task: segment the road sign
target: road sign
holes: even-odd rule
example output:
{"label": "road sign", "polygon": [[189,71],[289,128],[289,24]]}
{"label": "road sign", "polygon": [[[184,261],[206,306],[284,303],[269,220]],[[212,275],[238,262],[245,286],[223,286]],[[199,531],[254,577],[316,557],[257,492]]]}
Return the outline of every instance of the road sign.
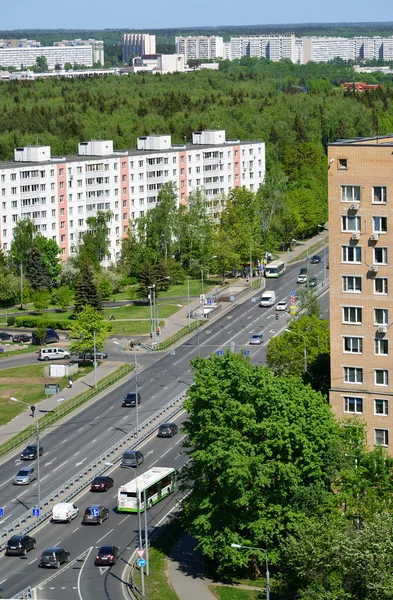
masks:
{"label": "road sign", "polygon": [[290,303],[292,306],[295,302],[295,299],[292,295],[290,299]]}
{"label": "road sign", "polygon": [[0,508],[0,517],[4,517],[4,508]]}
{"label": "road sign", "polygon": [[208,299],[207,301],[207,305],[210,305],[208,306],[212,305],[212,299]]}
{"label": "road sign", "polygon": [[219,357],[223,356],[223,351],[222,350],[218,350],[217,352],[218,356],[221,356]]}
{"label": "road sign", "polygon": [[293,291],[291,291],[290,294],[291,297],[294,297],[295,296],[295,292]]}
{"label": "road sign", "polygon": [[246,349],[245,351],[244,349],[244,354],[245,356],[249,356],[250,354],[250,350]]}
{"label": "road sign", "polygon": [[35,517],[39,517],[40,515],[40,509],[38,508],[32,508],[32,516]]}
{"label": "road sign", "polygon": [[289,307],[289,312],[292,314],[296,314],[297,310],[297,307],[294,305],[293,305]]}
{"label": "road sign", "polygon": [[96,507],[91,507],[91,516],[94,517],[98,517],[99,515],[99,509]]}
{"label": "road sign", "polygon": [[145,549],[137,549],[136,552],[139,558],[143,558],[145,551]]}
{"label": "road sign", "polygon": [[146,564],[146,560],[142,558],[139,558],[137,561],[137,565],[141,568],[143,568]]}

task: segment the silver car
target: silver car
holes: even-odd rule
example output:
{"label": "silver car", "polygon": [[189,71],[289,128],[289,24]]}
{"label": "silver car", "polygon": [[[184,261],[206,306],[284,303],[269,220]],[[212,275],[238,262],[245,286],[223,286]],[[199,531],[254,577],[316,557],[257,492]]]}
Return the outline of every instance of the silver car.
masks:
{"label": "silver car", "polygon": [[36,472],[34,468],[32,467],[24,467],[23,469],[22,467],[14,477],[13,482],[16,485],[27,485],[31,483],[32,481],[36,479]]}
{"label": "silver car", "polygon": [[263,342],[263,337],[261,333],[254,333],[250,339],[250,345],[261,345]]}

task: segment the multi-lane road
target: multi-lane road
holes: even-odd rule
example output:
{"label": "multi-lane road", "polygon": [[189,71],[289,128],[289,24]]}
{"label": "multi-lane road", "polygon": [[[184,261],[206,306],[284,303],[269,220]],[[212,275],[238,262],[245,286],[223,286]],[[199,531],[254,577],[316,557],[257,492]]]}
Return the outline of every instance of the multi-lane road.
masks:
{"label": "multi-lane road", "polygon": [[[109,596],[118,598],[122,587],[120,569],[135,547],[135,517],[114,514],[100,527],[81,527],[80,521],[67,525],[44,524],[37,533],[37,550],[29,553],[26,559],[0,557],[0,585],[13,593],[28,585],[38,586],[39,598],[76,598],[86,600],[94,595],[96,600],[109,597],[104,594],[108,586],[117,586],[117,593]],[[139,423],[188,387],[192,382],[190,360],[198,354],[203,357],[219,350],[233,349],[237,353],[245,347],[250,350],[250,360],[256,364],[263,364],[265,360],[265,347],[269,339],[284,329],[290,316],[282,311],[276,321],[274,307],[261,309],[256,302],[249,299],[203,329],[177,348],[164,353],[144,355],[137,358],[143,368],[137,379],[142,400],[139,410]],[[41,499],[135,427],[135,409],[121,408],[121,401],[126,392],[135,390],[135,379],[133,375],[129,380],[62,424],[47,432],[43,438],[44,454],[40,461],[41,481]],[[11,521],[36,504],[37,485],[33,484],[20,488],[12,485],[12,479],[21,464],[16,454],[3,462],[0,473],[0,506],[5,508],[5,520]],[[147,456],[142,471],[154,465],[180,467],[184,459],[179,453],[181,434],[171,440],[153,439],[144,443],[143,451]],[[37,569],[39,551],[59,543],[71,552],[74,562],[69,566],[53,573]],[[101,542],[119,545],[122,551],[122,558],[109,575],[92,566],[95,549]],[[287,273],[278,280],[266,280],[266,289],[276,290],[277,301],[289,298],[290,292],[296,290],[296,280],[300,264],[287,267]],[[153,525],[175,500],[173,496],[149,511],[149,520]],[[114,470],[115,488],[133,477],[117,466]],[[248,346],[249,339],[253,332],[263,332],[264,341],[262,346]],[[313,265],[313,273],[321,283],[328,276],[322,264]],[[110,509],[115,507],[115,491],[110,490],[102,496]],[[76,502],[81,509],[94,500],[89,492]],[[328,310],[327,294],[321,297],[321,315],[325,318]],[[23,360],[33,362],[35,358],[24,355]],[[6,363],[13,363],[16,359],[9,358]],[[50,588],[57,588],[51,596]],[[0,367],[6,366],[3,358]],[[62,587],[65,595],[59,596]],[[260,292],[254,296],[259,300]]]}

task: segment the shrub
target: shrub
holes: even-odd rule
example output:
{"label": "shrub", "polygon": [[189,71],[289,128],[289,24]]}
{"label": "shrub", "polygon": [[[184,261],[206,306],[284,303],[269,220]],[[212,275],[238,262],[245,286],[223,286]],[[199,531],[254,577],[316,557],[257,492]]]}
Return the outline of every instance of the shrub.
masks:
{"label": "shrub", "polygon": [[7,322],[8,326],[12,326],[15,325],[16,317],[12,316],[10,316],[7,318]]}
{"label": "shrub", "polygon": [[62,330],[67,330],[71,328],[70,321],[66,320],[59,320],[47,318],[38,317],[28,315],[24,316],[16,317],[15,322],[16,327],[22,327],[35,328],[39,326],[40,324],[45,323],[45,327]]}

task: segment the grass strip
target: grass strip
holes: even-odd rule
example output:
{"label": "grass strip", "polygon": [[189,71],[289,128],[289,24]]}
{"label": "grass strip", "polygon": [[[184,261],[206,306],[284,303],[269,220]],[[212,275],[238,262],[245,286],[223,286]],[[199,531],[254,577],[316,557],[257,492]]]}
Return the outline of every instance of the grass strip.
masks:
{"label": "grass strip", "polygon": [[31,347],[17,349],[5,352],[0,354],[0,360],[4,358],[7,358],[13,356],[37,352],[38,354],[38,347],[36,346],[29,346]]}

